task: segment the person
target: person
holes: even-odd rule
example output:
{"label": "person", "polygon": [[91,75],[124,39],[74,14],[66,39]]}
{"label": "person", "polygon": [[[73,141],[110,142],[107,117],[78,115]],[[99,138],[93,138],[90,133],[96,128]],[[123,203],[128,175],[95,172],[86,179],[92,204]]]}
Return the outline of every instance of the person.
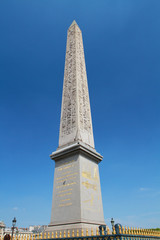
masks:
{"label": "person", "polygon": [[9,234],[7,234],[4,236],[4,240],[10,240],[11,238]]}

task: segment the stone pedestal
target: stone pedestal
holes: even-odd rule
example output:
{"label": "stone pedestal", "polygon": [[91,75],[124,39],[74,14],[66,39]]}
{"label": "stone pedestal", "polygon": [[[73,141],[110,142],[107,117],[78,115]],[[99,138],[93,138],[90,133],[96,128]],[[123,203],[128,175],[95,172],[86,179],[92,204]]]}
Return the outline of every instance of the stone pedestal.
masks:
{"label": "stone pedestal", "polygon": [[100,225],[105,225],[104,220],[102,203],[98,163],[102,160],[102,156],[99,154],[92,148],[81,142],[77,142],[73,144],[64,148],[60,149],[53,153],[52,152],[51,158],[55,160],[55,167],[54,182],[53,195],[52,210],[51,221],[47,229],[48,231],[69,230],[93,229],[95,233],[97,227]]}

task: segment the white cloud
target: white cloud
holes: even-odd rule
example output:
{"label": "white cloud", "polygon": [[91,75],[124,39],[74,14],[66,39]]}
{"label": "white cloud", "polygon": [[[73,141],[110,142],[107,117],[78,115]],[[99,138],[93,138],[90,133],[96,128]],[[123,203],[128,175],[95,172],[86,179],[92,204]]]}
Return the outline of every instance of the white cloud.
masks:
{"label": "white cloud", "polygon": [[13,210],[16,211],[18,210],[18,207],[13,207]]}
{"label": "white cloud", "polygon": [[151,189],[142,187],[138,190],[143,191],[149,191]]}
{"label": "white cloud", "polygon": [[139,191],[141,192],[145,192],[149,195],[147,196],[154,197],[158,197],[160,194],[160,190],[159,189],[157,190],[154,189],[141,187],[140,189],[139,187]]}

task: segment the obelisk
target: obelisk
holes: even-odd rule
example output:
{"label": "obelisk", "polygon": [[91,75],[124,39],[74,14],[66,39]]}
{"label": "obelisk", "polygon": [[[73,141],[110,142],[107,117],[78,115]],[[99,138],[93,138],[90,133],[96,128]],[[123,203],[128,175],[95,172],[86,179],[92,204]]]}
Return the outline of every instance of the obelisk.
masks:
{"label": "obelisk", "polygon": [[58,149],[49,156],[55,161],[54,184],[51,217],[51,221],[48,227],[51,231],[57,231],[83,229],[93,229],[94,233],[99,225],[105,225],[103,211],[98,164],[102,161],[102,156],[94,149],[94,142],[92,124],[90,105],[88,89],[86,70],[83,43],[81,30],[74,20],[68,30],[65,64],[61,116],[60,124],[59,143]]}

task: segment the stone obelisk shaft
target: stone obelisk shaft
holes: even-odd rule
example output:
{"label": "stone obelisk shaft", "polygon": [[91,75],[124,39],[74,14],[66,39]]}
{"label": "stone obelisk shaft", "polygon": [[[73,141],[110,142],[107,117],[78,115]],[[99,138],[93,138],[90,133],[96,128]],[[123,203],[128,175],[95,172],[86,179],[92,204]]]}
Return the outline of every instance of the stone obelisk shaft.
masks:
{"label": "stone obelisk shaft", "polygon": [[48,227],[48,231],[54,231],[91,229],[96,233],[96,228],[100,225],[105,225],[103,211],[99,173],[98,163],[102,160],[102,156],[95,151],[94,144],[91,115],[89,97],[86,71],[82,37],[81,31],[75,21],[74,21],[68,30],[66,53],[64,78],[62,104],[59,141],[59,146],[57,150],[51,154],[51,159],[55,160],[54,184],[51,217],[51,221]]}
{"label": "stone obelisk shaft", "polygon": [[62,104],[61,115],[60,128],[59,143],[59,147],[72,143],[78,140],[80,140],[84,143],[94,148],[94,143],[92,125],[90,106],[88,88],[86,70],[84,53],[82,35],[81,31],[75,21],[74,21],[68,30],[67,41],[66,54],[65,63],[64,80],[63,91]]}

